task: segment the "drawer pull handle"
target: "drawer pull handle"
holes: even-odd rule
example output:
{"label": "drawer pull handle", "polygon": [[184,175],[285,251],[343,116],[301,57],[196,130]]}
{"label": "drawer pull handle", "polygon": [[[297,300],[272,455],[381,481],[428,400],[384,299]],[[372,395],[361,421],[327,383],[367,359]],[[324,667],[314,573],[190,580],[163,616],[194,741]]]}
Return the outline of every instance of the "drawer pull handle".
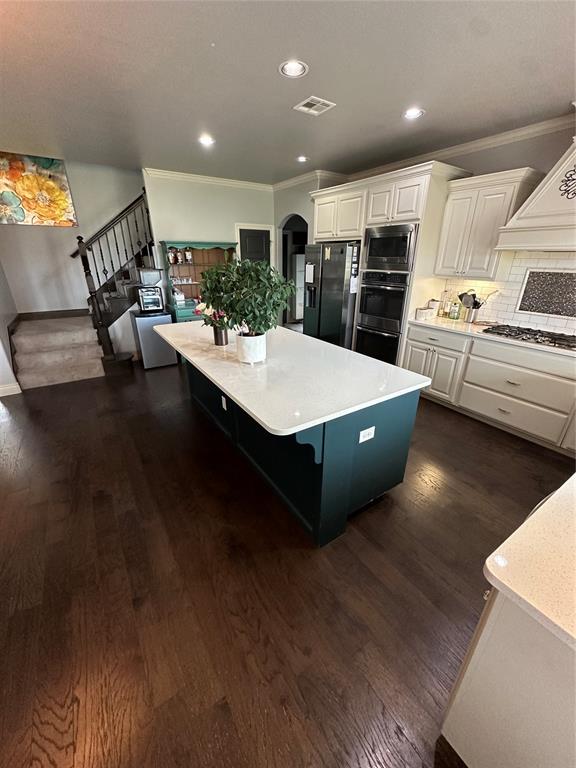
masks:
{"label": "drawer pull handle", "polygon": [[434,341],[438,341],[438,338],[436,337],[428,337],[430,341],[431,340]]}
{"label": "drawer pull handle", "polygon": [[500,407],[498,407],[497,410],[505,414],[509,414],[512,413],[508,410],[504,409]]}
{"label": "drawer pull handle", "polygon": [[488,589],[483,592],[483,599],[484,601],[488,601],[489,598],[491,593],[491,589]]}
{"label": "drawer pull handle", "polygon": [[516,386],[520,386],[520,383],[507,379],[506,378],[506,382],[511,385]]}

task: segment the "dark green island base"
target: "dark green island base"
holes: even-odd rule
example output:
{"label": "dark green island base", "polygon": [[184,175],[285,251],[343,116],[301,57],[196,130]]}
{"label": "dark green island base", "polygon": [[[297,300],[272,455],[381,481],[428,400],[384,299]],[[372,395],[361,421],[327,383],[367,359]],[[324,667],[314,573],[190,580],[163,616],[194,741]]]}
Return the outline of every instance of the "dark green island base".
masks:
{"label": "dark green island base", "polygon": [[[316,545],[323,546],[343,533],[349,516],[379,497],[403,480],[420,391],[414,391],[290,435],[278,436],[270,433],[230,399],[196,368],[186,362],[192,396],[271,484],[302,524],[311,534]],[[375,437],[359,444],[359,432],[375,426]]]}

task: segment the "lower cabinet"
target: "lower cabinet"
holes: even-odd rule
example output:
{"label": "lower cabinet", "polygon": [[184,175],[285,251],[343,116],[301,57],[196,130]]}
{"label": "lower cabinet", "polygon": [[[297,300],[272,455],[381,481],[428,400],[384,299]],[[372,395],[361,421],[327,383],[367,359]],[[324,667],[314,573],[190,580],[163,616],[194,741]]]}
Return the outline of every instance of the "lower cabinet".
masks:
{"label": "lower cabinet", "polygon": [[404,367],[417,373],[431,378],[432,382],[427,391],[437,397],[453,402],[455,397],[464,358],[464,353],[429,345],[418,341],[407,340],[404,360]]}
{"label": "lower cabinet", "polygon": [[576,452],[576,424],[575,419],[576,385],[573,358],[532,348],[475,338],[433,327],[414,324],[410,325],[403,360],[403,367],[430,378],[432,382],[425,392],[437,399],[446,401],[468,412],[488,419],[498,425],[572,452]]}

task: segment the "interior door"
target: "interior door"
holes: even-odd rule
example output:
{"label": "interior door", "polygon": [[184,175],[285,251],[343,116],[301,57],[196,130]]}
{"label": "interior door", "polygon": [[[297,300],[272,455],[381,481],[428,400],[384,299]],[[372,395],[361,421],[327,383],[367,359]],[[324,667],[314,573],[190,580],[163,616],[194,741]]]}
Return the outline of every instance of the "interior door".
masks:
{"label": "interior door", "polygon": [[491,279],[495,277],[498,255],[495,249],[499,234],[499,228],[505,225],[509,217],[513,194],[513,188],[510,184],[496,187],[490,187],[479,191],[467,250],[463,266],[463,270],[468,277]]}
{"label": "interior door", "polygon": [[428,375],[432,379],[432,383],[429,389],[430,393],[438,397],[451,401],[454,399],[455,391],[458,380],[458,374],[461,362],[463,358],[462,354],[447,350],[437,348],[432,351],[430,367]]}
{"label": "interior door", "polygon": [[240,254],[242,259],[248,259],[258,261],[265,261],[270,262],[270,230],[240,229],[239,237],[240,239]]}
{"label": "interior door", "polygon": [[444,215],[436,265],[435,273],[441,275],[451,275],[460,274],[470,238],[473,216],[478,194],[477,190],[462,190],[450,194],[446,206]]}

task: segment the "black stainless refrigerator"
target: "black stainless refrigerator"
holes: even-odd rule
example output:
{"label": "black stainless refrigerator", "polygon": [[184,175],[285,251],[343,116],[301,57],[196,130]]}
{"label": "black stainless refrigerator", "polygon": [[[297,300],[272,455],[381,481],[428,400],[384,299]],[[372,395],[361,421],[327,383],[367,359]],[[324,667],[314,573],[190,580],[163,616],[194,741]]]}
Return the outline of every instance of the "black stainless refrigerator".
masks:
{"label": "black stainless refrigerator", "polygon": [[303,329],[304,333],[343,347],[351,348],[354,324],[354,318],[358,281],[360,253],[360,240],[350,242],[336,242],[307,245],[305,249],[305,275],[304,279],[305,295]]}

